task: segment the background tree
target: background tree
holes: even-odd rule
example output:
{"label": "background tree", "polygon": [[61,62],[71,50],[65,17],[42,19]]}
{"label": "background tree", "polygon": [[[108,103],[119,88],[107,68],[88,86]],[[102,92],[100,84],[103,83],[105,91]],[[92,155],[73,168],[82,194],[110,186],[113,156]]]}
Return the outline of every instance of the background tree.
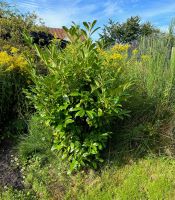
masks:
{"label": "background tree", "polygon": [[0,45],[1,47],[5,45],[11,45],[15,46],[19,48],[23,47],[27,44],[24,43],[23,37],[22,35],[24,31],[29,33],[34,32],[38,32],[40,31],[47,32],[47,29],[42,22],[41,19],[39,19],[35,13],[28,13],[24,14],[22,13],[13,6],[10,5],[4,1],[0,1]]}
{"label": "background tree", "polygon": [[136,16],[130,18],[125,22],[123,23],[115,22],[110,19],[108,24],[104,26],[104,28],[102,33],[100,36],[101,40],[102,38],[108,46],[114,45],[116,43],[131,43],[138,40],[140,36],[149,35],[153,33],[158,33],[159,31],[158,29],[154,28],[154,26],[149,22],[148,22],[141,24],[141,22],[140,17]]}

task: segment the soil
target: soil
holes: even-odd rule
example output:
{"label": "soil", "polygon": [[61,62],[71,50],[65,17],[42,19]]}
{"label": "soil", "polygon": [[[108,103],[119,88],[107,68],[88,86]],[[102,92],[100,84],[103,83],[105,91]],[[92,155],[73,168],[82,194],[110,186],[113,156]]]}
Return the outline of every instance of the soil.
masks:
{"label": "soil", "polygon": [[3,188],[7,187],[11,187],[15,189],[23,189],[24,187],[22,181],[22,174],[20,170],[20,167],[15,163],[16,155],[14,148],[13,149],[14,145],[10,142],[8,141],[4,141],[0,143],[0,187]]}

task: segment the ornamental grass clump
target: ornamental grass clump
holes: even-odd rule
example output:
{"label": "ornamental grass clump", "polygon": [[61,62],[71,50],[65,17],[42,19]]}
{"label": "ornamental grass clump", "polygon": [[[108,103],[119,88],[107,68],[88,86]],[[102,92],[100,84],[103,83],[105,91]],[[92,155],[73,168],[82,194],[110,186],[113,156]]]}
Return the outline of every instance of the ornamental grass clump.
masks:
{"label": "ornamental grass clump", "polygon": [[[172,50],[172,39],[170,34],[164,35],[154,35],[147,37],[141,38],[138,48],[137,52],[135,54],[135,59],[134,57],[128,61],[128,66],[127,71],[128,75],[134,80],[135,95],[134,93],[133,98],[139,96],[142,98],[141,105],[144,105],[143,102],[148,102],[147,106],[136,109],[141,115],[147,108],[147,112],[152,111],[154,112],[153,117],[154,118],[164,115],[164,111],[169,110],[173,110],[174,102],[174,74],[175,76],[174,54]],[[134,102],[138,102],[135,99]]]}
{"label": "ornamental grass clump", "polygon": [[128,61],[126,69],[126,76],[131,78],[133,81],[133,87],[130,88],[132,95],[126,106],[129,111],[130,109],[130,119],[125,121],[125,125],[121,128],[120,127],[121,135],[117,134],[115,142],[117,141],[118,145],[116,145],[121,152],[125,146],[125,151],[130,152],[136,157],[142,156],[148,153],[164,154],[169,155],[174,155],[174,118],[175,92],[174,88],[175,80],[175,54],[173,46],[174,44],[174,37],[170,32],[165,34],[158,34],[147,37],[142,37],[138,45],[138,48],[132,51],[132,57]]}
{"label": "ornamental grass clump", "polygon": [[52,149],[59,151],[62,159],[68,161],[69,165],[69,172],[85,167],[92,167],[97,168],[99,162],[102,162],[101,156],[101,152],[106,146],[107,140],[113,132],[111,124],[118,119],[122,119],[129,114],[122,105],[128,99],[128,92],[131,82],[124,79],[122,75],[126,56],[124,52],[128,47],[121,48],[114,53],[115,49],[108,51],[113,51],[112,59],[110,53],[104,53],[99,43],[93,42],[91,36],[96,30],[94,28],[96,21],[89,23],[84,22],[84,29],[81,29],[74,24],[70,29],[64,28],[67,33],[70,41],[65,49],[59,48],[59,41],[55,41],[47,48],[42,49],[35,45],[34,46],[39,57],[49,72],[45,76],[38,75],[35,64],[28,58],[30,65],[30,74],[35,85],[31,90],[27,92],[27,96],[33,103],[42,120],[44,121],[46,125],[52,127],[53,137],[53,145]]}

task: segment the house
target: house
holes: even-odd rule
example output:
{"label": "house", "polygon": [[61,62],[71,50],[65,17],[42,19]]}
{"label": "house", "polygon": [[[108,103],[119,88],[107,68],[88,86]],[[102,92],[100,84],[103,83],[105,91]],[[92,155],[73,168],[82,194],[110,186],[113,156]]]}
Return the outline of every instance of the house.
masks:
{"label": "house", "polygon": [[64,29],[58,28],[48,28],[49,33],[58,39],[62,40],[61,41],[61,48],[65,48],[67,43],[70,41],[69,38],[68,38],[66,33]]}
{"label": "house", "polygon": [[47,32],[42,31],[36,32],[37,31],[32,31],[30,34],[33,39],[33,43],[37,44],[41,46],[48,46],[53,38],[57,38],[57,39],[61,40],[60,45],[61,48],[65,48],[68,42],[69,42],[69,38],[67,36],[66,31],[65,33],[64,29],[58,28],[49,28],[48,27]]}
{"label": "house", "polygon": [[[67,35],[66,31],[64,29],[60,28],[48,28],[50,34],[51,34],[55,37],[59,39],[60,39],[67,44],[69,41],[70,43],[70,40],[68,36]],[[80,36],[80,40],[83,41],[85,40],[85,38],[83,34]]]}
{"label": "house", "polygon": [[[32,34],[30,34],[33,39],[33,43],[35,43],[41,46],[48,46],[53,38],[57,38],[57,39],[61,40],[60,45],[61,48],[65,48],[66,46],[70,41],[68,36],[65,30],[61,28],[49,28],[48,26],[47,31],[47,32],[42,31],[36,32],[34,31],[30,33]],[[83,35],[80,37],[81,41],[84,41],[85,39]]]}

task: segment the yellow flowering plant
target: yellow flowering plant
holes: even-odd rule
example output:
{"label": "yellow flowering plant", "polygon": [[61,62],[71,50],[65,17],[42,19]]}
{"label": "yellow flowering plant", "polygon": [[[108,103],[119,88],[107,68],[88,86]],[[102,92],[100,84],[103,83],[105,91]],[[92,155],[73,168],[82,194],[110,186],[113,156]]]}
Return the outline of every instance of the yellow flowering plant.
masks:
{"label": "yellow flowering plant", "polygon": [[[12,123],[12,122],[15,118],[17,121],[19,114],[24,114],[26,107],[27,109],[25,102],[26,102],[25,97],[22,90],[27,87],[30,83],[29,81],[30,81],[29,75],[27,71],[27,63],[22,55],[17,48],[8,46],[6,45],[0,52],[0,89],[1,93],[0,104],[0,126],[3,130],[6,126],[6,124]],[[2,135],[0,135],[0,140],[5,136],[9,136],[8,134]],[[15,130],[15,134],[19,131]],[[12,131],[8,131],[9,134]]]}
{"label": "yellow flowering plant", "polygon": [[27,70],[26,65],[27,67],[27,63],[26,61],[22,55],[23,54],[18,53],[18,49],[14,47],[11,47],[10,50],[10,52],[6,51],[0,51],[0,66],[4,71],[8,71],[19,70],[22,72]]}
{"label": "yellow flowering plant", "polygon": [[98,48],[98,51],[100,55],[104,58],[104,63],[107,67],[109,64],[111,69],[113,68],[111,67],[118,68],[122,68],[126,65],[126,61],[128,57],[128,53],[129,45],[127,44],[115,44],[114,46],[107,50],[101,49],[103,48]]}

